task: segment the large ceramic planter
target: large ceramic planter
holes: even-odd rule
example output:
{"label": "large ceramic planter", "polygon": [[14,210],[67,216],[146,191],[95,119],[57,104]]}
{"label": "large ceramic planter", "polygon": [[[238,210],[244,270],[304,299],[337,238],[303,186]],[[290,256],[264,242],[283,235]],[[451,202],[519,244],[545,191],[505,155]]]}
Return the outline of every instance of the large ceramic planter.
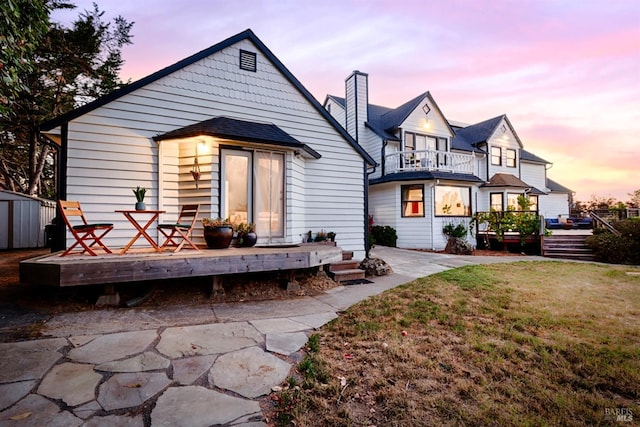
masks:
{"label": "large ceramic planter", "polygon": [[257,240],[257,234],[254,232],[248,232],[250,233],[246,233],[239,236],[239,240],[241,241],[241,246],[244,247],[252,247],[256,244]]}
{"label": "large ceramic planter", "polygon": [[228,248],[230,244],[233,237],[233,228],[230,226],[217,226],[213,227],[204,227],[204,237],[208,248],[213,249],[223,249]]}

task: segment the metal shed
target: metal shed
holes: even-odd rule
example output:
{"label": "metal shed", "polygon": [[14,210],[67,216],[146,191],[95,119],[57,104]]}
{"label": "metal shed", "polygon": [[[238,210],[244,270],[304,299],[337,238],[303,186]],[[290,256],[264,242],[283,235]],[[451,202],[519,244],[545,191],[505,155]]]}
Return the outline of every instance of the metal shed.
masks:
{"label": "metal shed", "polygon": [[45,226],[51,223],[56,214],[56,206],[55,202],[5,190],[0,190],[0,250],[5,249],[31,248],[44,247],[48,244],[45,234]]}

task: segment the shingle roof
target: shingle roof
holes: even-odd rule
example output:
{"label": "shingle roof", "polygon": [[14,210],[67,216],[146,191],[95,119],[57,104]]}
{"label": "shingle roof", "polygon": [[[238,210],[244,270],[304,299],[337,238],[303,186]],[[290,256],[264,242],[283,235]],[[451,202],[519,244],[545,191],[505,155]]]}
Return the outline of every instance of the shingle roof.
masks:
{"label": "shingle roof", "polygon": [[217,117],[203,121],[164,133],[153,138],[156,142],[164,140],[191,137],[201,135],[207,135],[225,138],[230,138],[235,140],[268,144],[301,149],[312,157],[317,159],[321,157],[319,153],[292,137],[274,124],[252,122],[224,117]]}
{"label": "shingle roof", "polygon": [[303,96],[341,135],[360,155],[366,162],[372,165],[377,164],[366,151],[351,137],[284,65],[251,30],[248,29],[240,33],[152,74],[85,105],[41,124],[41,131],[48,131],[77,118],[132,92],[214,54],[243,40],[248,40],[253,43],[260,52],[265,55],[285,77]]}
{"label": "shingle roof", "polygon": [[520,154],[521,158],[521,160],[533,162],[538,163],[549,164],[551,163],[547,161],[523,149],[522,149]]}
{"label": "shingle roof", "polygon": [[516,187],[527,188],[532,187],[517,177],[511,174],[500,173],[496,173],[490,178],[489,182],[483,185],[485,187]]}
{"label": "shingle roof", "polygon": [[482,187],[505,187],[526,189],[530,189],[530,194],[547,194],[542,191],[528,184],[521,180],[517,177],[511,174],[500,173],[496,173],[490,178],[489,182],[482,185]]}
{"label": "shingle roof", "polygon": [[549,178],[547,178],[546,181],[546,185],[548,189],[552,192],[567,193],[572,193],[574,192],[570,189],[564,186]]}
{"label": "shingle roof", "polygon": [[[391,108],[368,103],[368,117],[366,125],[368,127],[380,137],[389,140],[400,141],[400,138],[392,133],[396,128],[400,127],[410,114],[424,102],[427,98],[440,115],[444,116],[429,92],[425,92],[408,101],[396,108]],[[330,98],[337,102],[344,108],[346,108],[346,99],[332,95],[326,95]],[[454,133],[445,118],[445,122],[451,130],[452,134]]]}
{"label": "shingle roof", "polygon": [[452,141],[452,148],[468,151],[473,151],[478,144],[488,141],[495,131],[498,125],[505,116],[502,115],[485,121],[462,128],[456,131],[456,135]]}

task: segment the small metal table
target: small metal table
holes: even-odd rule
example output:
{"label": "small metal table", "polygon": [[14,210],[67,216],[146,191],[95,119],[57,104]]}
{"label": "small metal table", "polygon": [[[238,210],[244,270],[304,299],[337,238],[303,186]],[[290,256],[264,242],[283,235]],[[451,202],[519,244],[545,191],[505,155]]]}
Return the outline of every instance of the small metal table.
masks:
{"label": "small metal table", "polygon": [[[148,235],[146,230],[148,229],[150,225],[156,221],[160,214],[167,212],[163,210],[117,210],[114,212],[122,213],[136,229],[138,232],[125,247],[121,250],[120,254],[125,254],[129,249],[140,237],[144,237],[150,244],[157,253],[162,251],[158,244]],[[151,218],[142,226],[134,216],[135,215],[144,215],[151,215]]]}

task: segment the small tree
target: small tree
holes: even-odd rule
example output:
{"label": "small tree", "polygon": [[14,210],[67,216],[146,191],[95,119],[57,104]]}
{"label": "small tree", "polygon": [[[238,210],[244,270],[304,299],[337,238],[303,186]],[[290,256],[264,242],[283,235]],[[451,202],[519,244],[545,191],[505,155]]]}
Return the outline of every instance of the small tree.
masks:
{"label": "small tree", "polygon": [[627,193],[630,198],[627,204],[630,206],[637,207],[635,208],[640,208],[640,189],[637,189],[631,193]]}
{"label": "small tree", "polygon": [[22,42],[17,43],[17,47],[8,51],[11,56],[22,55],[19,62],[10,71],[3,88],[3,108],[0,112],[0,174],[9,189],[31,195],[50,197],[54,194],[54,162],[51,145],[42,140],[39,134],[39,124],[112,91],[122,85],[118,75],[123,62],[120,51],[124,45],[131,43],[130,31],[133,24],[120,17],[115,18],[113,25],[102,20],[104,13],[100,11],[94,2],[93,10],[82,12],[70,29],[49,21],[49,14],[54,9],[76,7],[70,4],[55,0],[8,0],[13,8],[10,12],[5,11],[6,6],[0,8],[9,28],[37,28],[26,32],[30,38],[25,43],[29,48],[20,49]]}

